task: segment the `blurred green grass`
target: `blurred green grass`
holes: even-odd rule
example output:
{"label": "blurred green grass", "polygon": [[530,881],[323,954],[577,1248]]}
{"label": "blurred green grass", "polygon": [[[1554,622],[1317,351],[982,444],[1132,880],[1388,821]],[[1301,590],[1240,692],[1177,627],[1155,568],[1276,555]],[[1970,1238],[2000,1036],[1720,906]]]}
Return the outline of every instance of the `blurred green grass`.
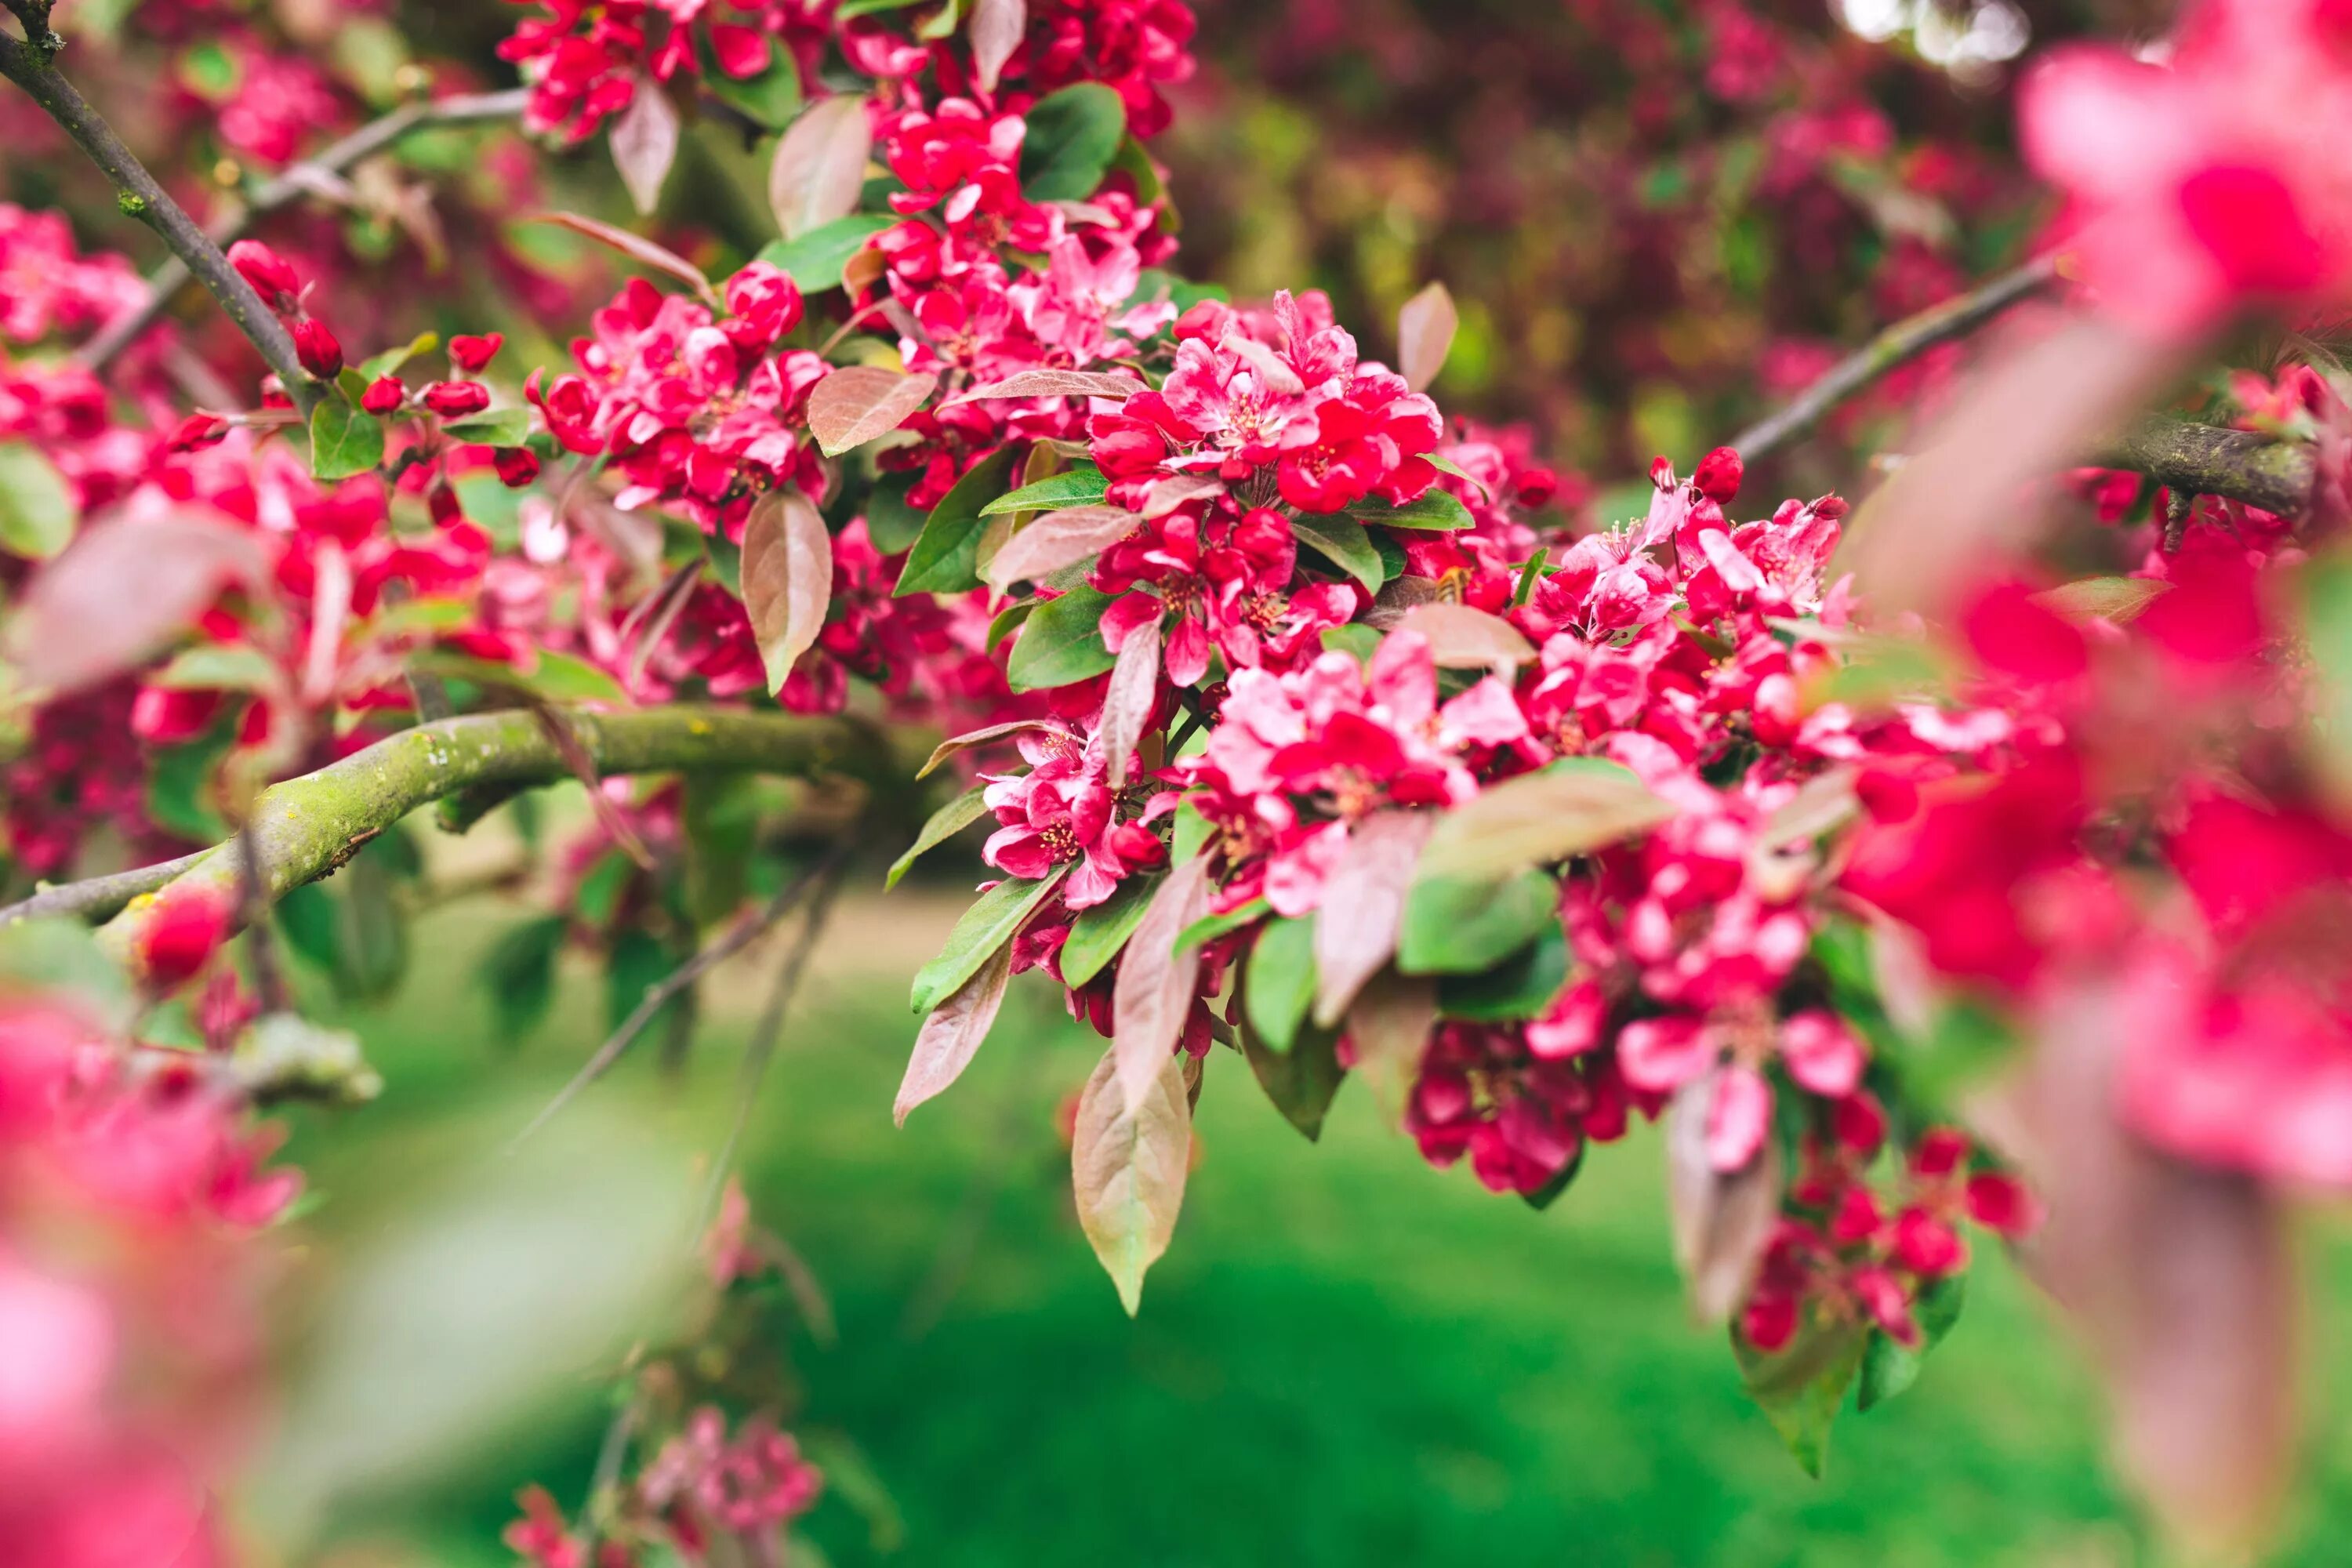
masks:
{"label": "blurred green grass", "polygon": [[[1203,1146],[1172,1250],[1150,1276],[1139,1321],[1126,1321],[1069,1215],[1054,1111],[1101,1048],[1042,986],[1022,982],[966,1079],[894,1132],[888,1108],[912,1034],[898,951],[929,942],[939,921],[916,901],[851,906],[789,1028],[748,1131],[741,1167],[758,1215],[803,1255],[834,1300],[839,1343],[792,1345],[808,1393],[799,1426],[839,1429],[863,1447],[904,1517],[904,1544],[879,1552],[856,1512],[829,1500],[810,1531],[840,1566],[876,1562],[997,1565],[1486,1564],[1505,1554],[1590,1563],[1916,1567],[2129,1563],[2154,1560],[2100,1458],[2096,1391],[2008,1260],[1982,1249],[1965,1318],[1913,1392],[1865,1417],[1842,1418],[1824,1481],[1805,1479],[1741,1394],[1725,1347],[1685,1321],[1664,1234],[1655,1143],[1646,1135],[1599,1154],[1574,1190],[1543,1215],[1422,1163],[1349,1090],[1312,1148],[1266,1107],[1238,1058],[1213,1058],[1198,1119]],[[503,918],[478,904],[441,921],[390,1006],[353,1017],[388,1088],[368,1110],[302,1119],[292,1151],[325,1197],[311,1223],[331,1242],[341,1191],[381,1184],[385,1153],[496,1094],[550,1091],[602,1037],[596,986],[581,973],[529,1042],[499,1043],[470,968]],[[344,1562],[510,1563],[496,1542],[518,1486],[545,1480],[570,1507],[583,1492],[605,1416],[585,1384],[487,1462],[396,1509],[343,1521]],[[682,1084],[660,1080],[647,1053],[593,1091],[718,1145],[757,987],[720,986]],[[2341,1563],[2352,1502],[2346,1380],[2315,1373],[2313,1465],[2281,1563]],[[2330,1289],[2314,1324],[2322,1347],[2352,1310],[2352,1254],[2330,1237],[2317,1259]]]}

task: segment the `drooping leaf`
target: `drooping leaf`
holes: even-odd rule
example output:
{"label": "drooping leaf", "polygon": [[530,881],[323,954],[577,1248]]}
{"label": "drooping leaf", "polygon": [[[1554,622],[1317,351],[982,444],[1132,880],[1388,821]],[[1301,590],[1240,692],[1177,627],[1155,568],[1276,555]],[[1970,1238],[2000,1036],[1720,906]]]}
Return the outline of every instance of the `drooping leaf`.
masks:
{"label": "drooping leaf", "polygon": [[1196,997],[1200,959],[1197,950],[1178,951],[1177,936],[1204,913],[1211,886],[1208,859],[1198,857],[1171,868],[1159,886],[1125,949],[1115,981],[1113,995],[1113,1049],[1119,1083],[1131,1107],[1139,1107],[1180,1038]]}
{"label": "drooping leaf", "polygon": [[385,450],[385,433],[378,417],[352,406],[337,395],[321,398],[310,417],[312,476],[323,481],[337,481],[372,471],[383,465]]}
{"label": "drooping leaf", "polygon": [[1227,488],[1223,481],[1210,476],[1198,474],[1177,474],[1155,480],[1149,489],[1140,515],[1147,521],[1168,515],[1190,501],[1224,493]]}
{"label": "drooping leaf", "polygon": [[1421,531],[1454,531],[1474,527],[1475,521],[1462,501],[1450,493],[1434,488],[1403,507],[1391,507],[1370,500],[1346,508],[1347,512],[1367,524]]}
{"label": "drooping leaf", "polygon": [[984,92],[994,92],[1003,68],[1022,41],[1028,25],[1026,0],[971,0],[968,30],[975,84]]}
{"label": "drooping leaf", "polygon": [[1162,1057],[1142,1096],[1131,1101],[1118,1081],[1117,1047],[1104,1054],[1081,1093],[1074,1130],[1072,1160],[1074,1194],[1080,1224],[1131,1317],[1138,1311],[1144,1274],[1167,1249],[1181,1206],[1191,1158],[1191,1110],[1183,1073],[1174,1056]]}
{"label": "drooping leaf", "polygon": [[1825,1465],[1832,1426],[1847,1393],[1858,1374],[1868,1330],[1848,1319],[1827,1322],[1809,1317],[1785,1349],[1769,1354],[1759,1352],[1736,1334],[1732,1342],[1750,1394],[1805,1472],[1818,1479]]}
{"label": "drooping leaf", "polygon": [[1115,791],[1126,786],[1135,752],[1155,708],[1161,667],[1160,628],[1155,622],[1133,628],[1119,648],[1105,696],[1096,734],[1106,757],[1108,786]]}
{"label": "drooping leaf", "polygon": [[1355,1049],[1354,1068],[1391,1122],[1401,1122],[1437,1018],[1434,983],[1383,971],[1362,986],[1347,1010],[1347,1033]]}
{"label": "drooping leaf", "polygon": [[389,349],[370,357],[354,367],[362,384],[369,384],[384,376],[394,374],[413,358],[430,353],[439,346],[440,339],[437,332],[427,331],[417,334],[406,344]]}
{"label": "drooping leaf", "polygon": [[1423,876],[1409,887],[1395,956],[1399,971],[1411,974],[1475,974],[1487,970],[1533,943],[1548,924],[1557,924],[1558,889],[1550,877],[1533,869],[1499,880]]}
{"label": "drooping leaf", "polygon": [[677,111],[660,85],[648,75],[639,75],[628,105],[612,121],[608,137],[611,153],[624,185],[641,216],[653,214],[677,154],[681,129]]}
{"label": "drooping leaf", "polygon": [[1082,583],[1039,606],[1022,626],[1007,665],[1008,680],[1014,690],[1032,690],[1069,685],[1112,668],[1116,658],[1101,639],[1101,622],[1113,598]]}
{"label": "drooping leaf", "polygon": [[58,553],[71,541],[79,517],[74,499],[62,475],[39,449],[25,440],[0,441],[0,550],[20,557],[45,560]]}
{"label": "drooping leaf", "polygon": [[1673,816],[1673,808],[1648,789],[1630,770],[1601,759],[1570,758],[1492,786],[1464,806],[1444,815],[1421,861],[1421,875],[1433,877],[1497,878],[1597,849],[1654,826]]}
{"label": "drooping leaf", "polygon": [[1318,977],[1314,1016],[1325,1027],[1338,1025],[1363,984],[1386,964],[1395,952],[1409,885],[1436,817],[1433,813],[1390,809],[1372,814],[1354,825],[1340,860],[1328,878],[1315,923],[1315,959]]}
{"label": "drooping leaf", "polygon": [[950,758],[965,751],[992,742],[1029,730],[1054,728],[1048,721],[1040,720],[1013,720],[990,725],[950,738],[937,746],[916,775],[918,779],[928,776]]}
{"label": "drooping leaf", "polygon": [[973,785],[940,808],[924,824],[912,846],[893,863],[886,877],[886,890],[895,888],[917,859],[987,814],[982,785]]}
{"label": "drooping leaf", "polygon": [[2033,595],[2036,602],[2070,620],[2080,622],[2099,619],[2121,626],[2135,620],[2171,585],[2164,581],[2105,575],[2072,582]]}
{"label": "drooping leaf", "polygon": [[1517,628],[1497,616],[1453,601],[1435,601],[1408,607],[1399,623],[1399,629],[1415,632],[1428,639],[1433,662],[1443,668],[1489,668],[1507,674],[1513,668],[1534,658],[1536,650]]}
{"label": "drooping leaf", "polygon": [[997,448],[966,472],[931,510],[903,566],[894,597],[922,592],[957,594],[980,585],[976,567],[979,541],[985,528],[983,508],[1003,491],[1010,472],[1014,449],[1009,445]]}
{"label": "drooping leaf", "polygon": [[999,949],[1008,943],[1026,920],[1062,880],[1063,870],[1058,868],[1035,882],[1008,878],[981,895],[959,920],[941,952],[918,972],[911,988],[910,1011],[927,1014],[962,986]]}
{"label": "drooping leaf", "polygon": [[786,271],[805,296],[843,286],[845,270],[851,258],[866,248],[874,236],[895,226],[898,220],[891,216],[869,214],[852,214],[815,226],[792,239],[772,241],[760,251],[758,258]]}
{"label": "drooping leaf", "polygon": [[1399,373],[1413,391],[1425,391],[1442,370],[1459,324],[1459,316],[1449,291],[1442,282],[1432,280],[1401,308],[1399,322]]}
{"label": "drooping leaf", "polygon": [[1493,966],[1474,974],[1446,974],[1440,979],[1440,1013],[1446,1017],[1485,1022],[1509,1022],[1539,1017],[1547,1013],[1566,984],[1572,963],[1565,933],[1556,919],[1546,921],[1534,942]]}
{"label": "drooping leaf", "polygon": [[1956,1271],[1929,1282],[1922,1288],[1914,1305],[1914,1319],[1922,1338],[1918,1347],[1905,1346],[1880,1329],[1873,1329],[1864,1355],[1856,1397],[1857,1409],[1865,1412],[1907,1390],[1917,1380],[1928,1355],[1956,1325],[1965,1302],[1967,1274]]}
{"label": "drooping leaf", "polygon": [[590,701],[626,704],[627,695],[609,673],[576,656],[553,649],[534,647],[526,651],[532,661],[528,668],[520,668],[438,648],[423,650],[409,658],[407,668],[416,673],[466,680],[480,685],[524,692],[551,703]]}
{"label": "drooping leaf", "polygon": [[1716,1068],[1676,1091],[1666,1110],[1664,1136],[1672,1235],[1694,1319],[1708,1325],[1725,1321],[1744,1299],[1780,1218],[1781,1174],[1777,1141],[1767,1136],[1747,1165],[1734,1172],[1717,1171],[1709,1156],[1707,1132],[1710,1112],[1728,1068]]}
{"label": "drooping leaf", "polygon": [[1151,899],[1163,879],[1160,874],[1131,876],[1123,879],[1108,900],[1078,913],[1060,952],[1059,964],[1065,983],[1073,988],[1082,986],[1097,975],[1119,952],[1146,914]]}
{"label": "drooping leaf", "polygon": [[[1246,1023],[1240,1032],[1242,1049],[1265,1093],[1285,1118],[1311,1142],[1318,1140],[1323,1122],[1346,1072],[1336,1058],[1337,1031],[1310,1029],[1283,1051],[1276,1051],[1253,1025]],[[1245,983],[1242,997],[1246,1016],[1255,1017]]]}
{"label": "drooping leaf", "polygon": [[823,628],[833,590],[833,543],[815,505],[798,489],[787,487],[770,491],[754,503],[747,518],[741,542],[741,598],[766,670],[771,695],[781,691],[798,657],[813,646]]}
{"label": "drooping leaf", "polygon": [[570,929],[563,916],[550,915],[520,922],[505,931],[490,949],[482,964],[479,980],[491,997],[499,1039],[509,1047],[520,1041],[544,1017],[552,1000],[556,963]]}
{"label": "drooping leaf", "polygon": [[768,195],[782,237],[788,242],[857,210],[872,142],[866,99],[857,94],[839,94],[810,104],[781,136],[769,171]]}
{"label": "drooping leaf", "polygon": [[1013,951],[1009,942],[997,950],[967,982],[929,1013],[919,1030],[892,1109],[895,1122],[902,1127],[911,1110],[944,1091],[961,1075],[985,1037],[1000,1008],[1010,979]]}
{"label": "drooping leaf", "polygon": [[528,409],[517,407],[490,410],[443,425],[444,433],[464,442],[498,447],[514,447],[525,445],[530,434],[530,416]]}
{"label": "drooping leaf", "polygon": [[689,285],[705,302],[717,310],[723,304],[709,279],[689,261],[651,240],[596,219],[571,212],[549,212],[534,215],[530,220],[564,227],[603,244],[644,265]]}
{"label": "drooping leaf", "polygon": [[1108,505],[1085,505],[1045,513],[1013,534],[987,563],[982,576],[992,585],[1003,590],[1019,582],[1041,579],[1055,571],[1085,562],[1130,534],[1142,521],[1138,514]]}
{"label": "drooping leaf", "polygon": [[1313,917],[1274,917],[1259,931],[1244,964],[1243,999],[1245,1015],[1255,1034],[1265,1047],[1277,1055],[1291,1050],[1310,1012],[1316,990]]}
{"label": "drooping leaf", "polygon": [[149,679],[149,684],[173,689],[267,691],[278,689],[286,679],[275,660],[249,643],[205,644],[182,650],[160,671]]}
{"label": "drooping leaf", "polygon": [[1031,201],[1083,200],[1095,194],[1118,152],[1126,130],[1125,108],[1117,91],[1099,82],[1081,82],[1049,94],[1030,106],[1019,165],[1024,192]]}
{"label": "drooping leaf", "polygon": [[1099,469],[1091,464],[1081,464],[1068,470],[998,496],[979,509],[981,515],[987,516],[1094,505],[1104,501],[1108,481]]}
{"label": "drooping leaf", "polygon": [[1176,939],[1179,951],[1195,949],[1267,918],[1272,908],[1264,898],[1256,898],[1222,912],[1205,914],[1182,931]]}
{"label": "drooping leaf", "polygon": [[1292,520],[1295,536],[1336,564],[1364,587],[1367,593],[1377,594],[1385,579],[1385,565],[1361,523],[1342,514],[1318,515],[1309,513]]}
{"label": "drooping leaf", "polygon": [[932,373],[904,374],[871,365],[848,365],[836,368],[811,389],[807,405],[808,426],[826,456],[838,456],[895,429],[929,397],[938,380]]}
{"label": "drooping leaf", "polygon": [[750,77],[732,78],[720,67],[707,33],[699,37],[705,67],[699,81],[724,103],[735,108],[766,129],[777,131],[788,125],[803,100],[799,68],[792,51],[778,41],[771,44],[769,64]]}
{"label": "drooping leaf", "polygon": [[905,552],[918,540],[929,514],[913,507],[908,500],[913,475],[884,475],[866,496],[864,513],[869,539],[877,553],[887,557]]}
{"label": "drooping leaf", "polygon": [[13,602],[0,640],[26,687],[58,694],[81,689],[143,661],[206,608],[227,583],[257,580],[267,567],[254,533],[193,512],[116,519],[83,531],[69,549],[40,568]]}
{"label": "drooping leaf", "polygon": [[1055,397],[1125,398],[1145,389],[1142,382],[1130,374],[1036,368],[972,388],[942,405],[947,407],[978,400]]}

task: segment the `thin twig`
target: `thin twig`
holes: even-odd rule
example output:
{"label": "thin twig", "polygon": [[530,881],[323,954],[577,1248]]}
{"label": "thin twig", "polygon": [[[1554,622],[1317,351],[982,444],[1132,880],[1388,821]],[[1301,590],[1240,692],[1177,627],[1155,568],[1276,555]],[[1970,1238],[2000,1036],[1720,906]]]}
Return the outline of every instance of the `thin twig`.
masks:
{"label": "thin twig", "polygon": [[[403,105],[258,184],[247,198],[214,223],[206,232],[213,244],[225,247],[245,234],[259,217],[289,204],[314,187],[320,177],[336,175],[418,129],[516,118],[530,97],[527,88],[499,92],[464,95]],[[192,275],[176,255],[149,275],[144,300],[112,321],[81,348],[76,358],[92,372],[100,371],[149,329]]]}
{"label": "thin twig", "polygon": [[666,1005],[719,963],[734,955],[788,916],[830,871],[841,853],[837,850],[824,861],[793,879],[761,910],[743,919],[698,952],[667,976],[647,989],[641,1001],[584,1065],[515,1138],[509,1147],[522,1143],[618,1061]]}
{"label": "thin twig", "polygon": [[1801,437],[1846,400],[1934,346],[1963,337],[2048,286],[2057,276],[2053,259],[2042,257],[2001,275],[1977,289],[1893,325],[1828,371],[1783,408],[1735,437],[1729,444],[1747,462],[1757,462]]}
{"label": "thin twig", "polygon": [[46,6],[19,9],[32,40],[26,43],[0,33],[0,72],[26,91],[110,179],[121,211],[147,224],[215,297],[282,383],[289,397],[306,413],[318,397],[318,385],[302,368],[287,329],[190,216],[169,195],[97,111],[54,66],[63,42],[46,30]]}
{"label": "thin twig", "polygon": [[209,847],[151,865],[69,883],[38,887],[31,896],[0,910],[0,929],[24,920],[51,917],[76,918],[93,922],[106,921],[140,897],[156,891],[215,852]]}
{"label": "thin twig", "polygon": [[845,857],[835,851],[819,873],[822,879],[815,889],[801,928],[778,971],[778,975],[747,1046],[738,1088],[736,1112],[727,1139],[713,1163],[702,1207],[704,1230],[715,1215],[729,1171],[744,1132],[787,1015],[821,934],[832,902],[843,883]]}

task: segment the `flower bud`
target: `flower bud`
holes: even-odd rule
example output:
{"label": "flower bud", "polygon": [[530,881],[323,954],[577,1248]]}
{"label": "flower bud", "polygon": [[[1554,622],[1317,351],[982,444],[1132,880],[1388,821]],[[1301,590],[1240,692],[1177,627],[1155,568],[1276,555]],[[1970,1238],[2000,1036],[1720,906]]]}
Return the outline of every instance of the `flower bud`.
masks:
{"label": "flower bud", "polygon": [[290,331],[298,358],[306,371],[321,381],[331,381],[341,373],[344,363],[341,346],[331,331],[315,319],[306,318],[293,324]]}
{"label": "flower bud", "polygon": [[185,417],[175,429],[168,441],[168,449],[174,453],[184,453],[218,442],[226,437],[231,427],[227,420],[215,414],[198,412]]}
{"label": "flower bud", "polygon": [[228,934],[231,909],[229,896],[215,888],[200,887],[170,888],[158,896],[147,913],[135,945],[142,971],[149,988],[159,994],[173,989],[198,973]]}
{"label": "flower bud", "polygon": [[401,407],[406,397],[406,388],[396,376],[387,374],[377,378],[362,393],[360,402],[362,410],[381,417],[391,415]]}
{"label": "flower bud", "polygon": [[527,447],[500,447],[494,453],[493,463],[500,480],[509,488],[520,489],[529,485],[539,477],[541,466],[539,457]]}
{"label": "flower bud", "polygon": [[226,258],[274,311],[282,314],[296,309],[301,283],[293,267],[264,243],[245,238],[229,247]]}
{"label": "flower bud", "polygon": [[1716,448],[1700,461],[1691,482],[1704,496],[1720,505],[1728,503],[1737,496],[1744,472],[1743,459],[1736,450],[1727,447]]}
{"label": "flower bud", "polygon": [[478,383],[467,381],[445,381],[436,383],[425,389],[422,395],[423,402],[435,414],[444,418],[454,419],[479,413],[488,407],[490,400],[488,389]]}
{"label": "flower bud", "polygon": [[459,335],[452,337],[448,344],[449,358],[457,368],[469,374],[479,372],[495,357],[503,345],[503,334],[494,332],[485,335]]}

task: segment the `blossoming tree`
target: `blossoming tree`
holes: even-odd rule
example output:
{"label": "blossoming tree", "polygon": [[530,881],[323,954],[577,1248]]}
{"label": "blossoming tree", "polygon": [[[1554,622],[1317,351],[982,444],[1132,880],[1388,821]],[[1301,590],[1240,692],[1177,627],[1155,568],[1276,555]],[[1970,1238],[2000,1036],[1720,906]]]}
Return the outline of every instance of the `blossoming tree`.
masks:
{"label": "blossoming tree", "polygon": [[[0,1558],[69,1565],[234,1559],[223,1517],[294,1173],[270,1164],[265,1110],[289,1094],[359,1103],[376,1089],[353,1040],[299,1016],[288,958],[380,990],[425,837],[581,780],[593,812],[489,965],[511,1026],[543,1006],[559,950],[585,948],[612,975],[616,1022],[550,1116],[654,1031],[688,1031],[696,979],[783,921],[801,920],[751,1059],[765,1060],[825,909],[877,837],[916,858],[971,832],[990,876],[913,989],[900,1121],[950,1088],[1029,971],[1108,1041],[1070,1128],[1076,1214],[1130,1313],[1179,1221],[1200,1094],[1262,1095],[1310,1141],[1350,1078],[1430,1160],[1542,1209],[1640,1121],[1659,1121],[1690,1307],[1804,1466],[1818,1470],[1833,1418],[1903,1393],[1960,1311],[1971,1250],[2017,1241],[2111,1381],[2122,1461],[2185,1542],[2224,1551],[2259,1537],[2290,1468],[2294,1380],[2284,1198],[2352,1184],[2352,1048],[2341,990],[2352,845],[2352,560],[2342,548],[2352,420],[2325,352],[2270,353],[2246,327],[2317,328],[2352,284],[2352,201],[2331,132],[2352,128],[2352,8],[2334,0],[2208,0],[2181,16],[2160,63],[2087,44],[2035,58],[2018,98],[2026,167],[2063,202],[2030,257],[1977,283],[1904,251],[1924,303],[1731,445],[1659,457],[1624,507],[1431,397],[1461,318],[1443,284],[1412,294],[1376,357],[1313,289],[1239,300],[1182,274],[1159,139],[1195,65],[1181,0],[550,0],[506,20],[512,91],[420,58],[386,12],[7,1],[11,144],[55,146],[42,178],[114,191],[114,215],[0,205],[0,525],[7,855],[24,897],[0,921]],[[696,1353],[790,1258],[716,1184],[701,1312],[640,1365],[584,1514],[533,1493],[509,1542],[543,1565],[773,1562],[823,1481],[756,1395],[701,1383]],[[1845,494],[1759,499],[1748,474],[1861,395],[1935,408]],[[1867,135],[1789,108],[1761,202],[1800,245],[1817,176]],[[1780,24],[1727,1],[1687,8],[1728,100],[1768,101]],[[530,152],[597,144],[665,237],[560,208]],[[764,160],[767,215],[706,217],[712,126]],[[1869,211],[1899,225],[1926,174],[1877,168]],[[145,279],[95,230],[147,226],[169,257]],[[127,90],[152,47],[177,73],[160,102]],[[578,241],[630,276],[590,298]]]}

